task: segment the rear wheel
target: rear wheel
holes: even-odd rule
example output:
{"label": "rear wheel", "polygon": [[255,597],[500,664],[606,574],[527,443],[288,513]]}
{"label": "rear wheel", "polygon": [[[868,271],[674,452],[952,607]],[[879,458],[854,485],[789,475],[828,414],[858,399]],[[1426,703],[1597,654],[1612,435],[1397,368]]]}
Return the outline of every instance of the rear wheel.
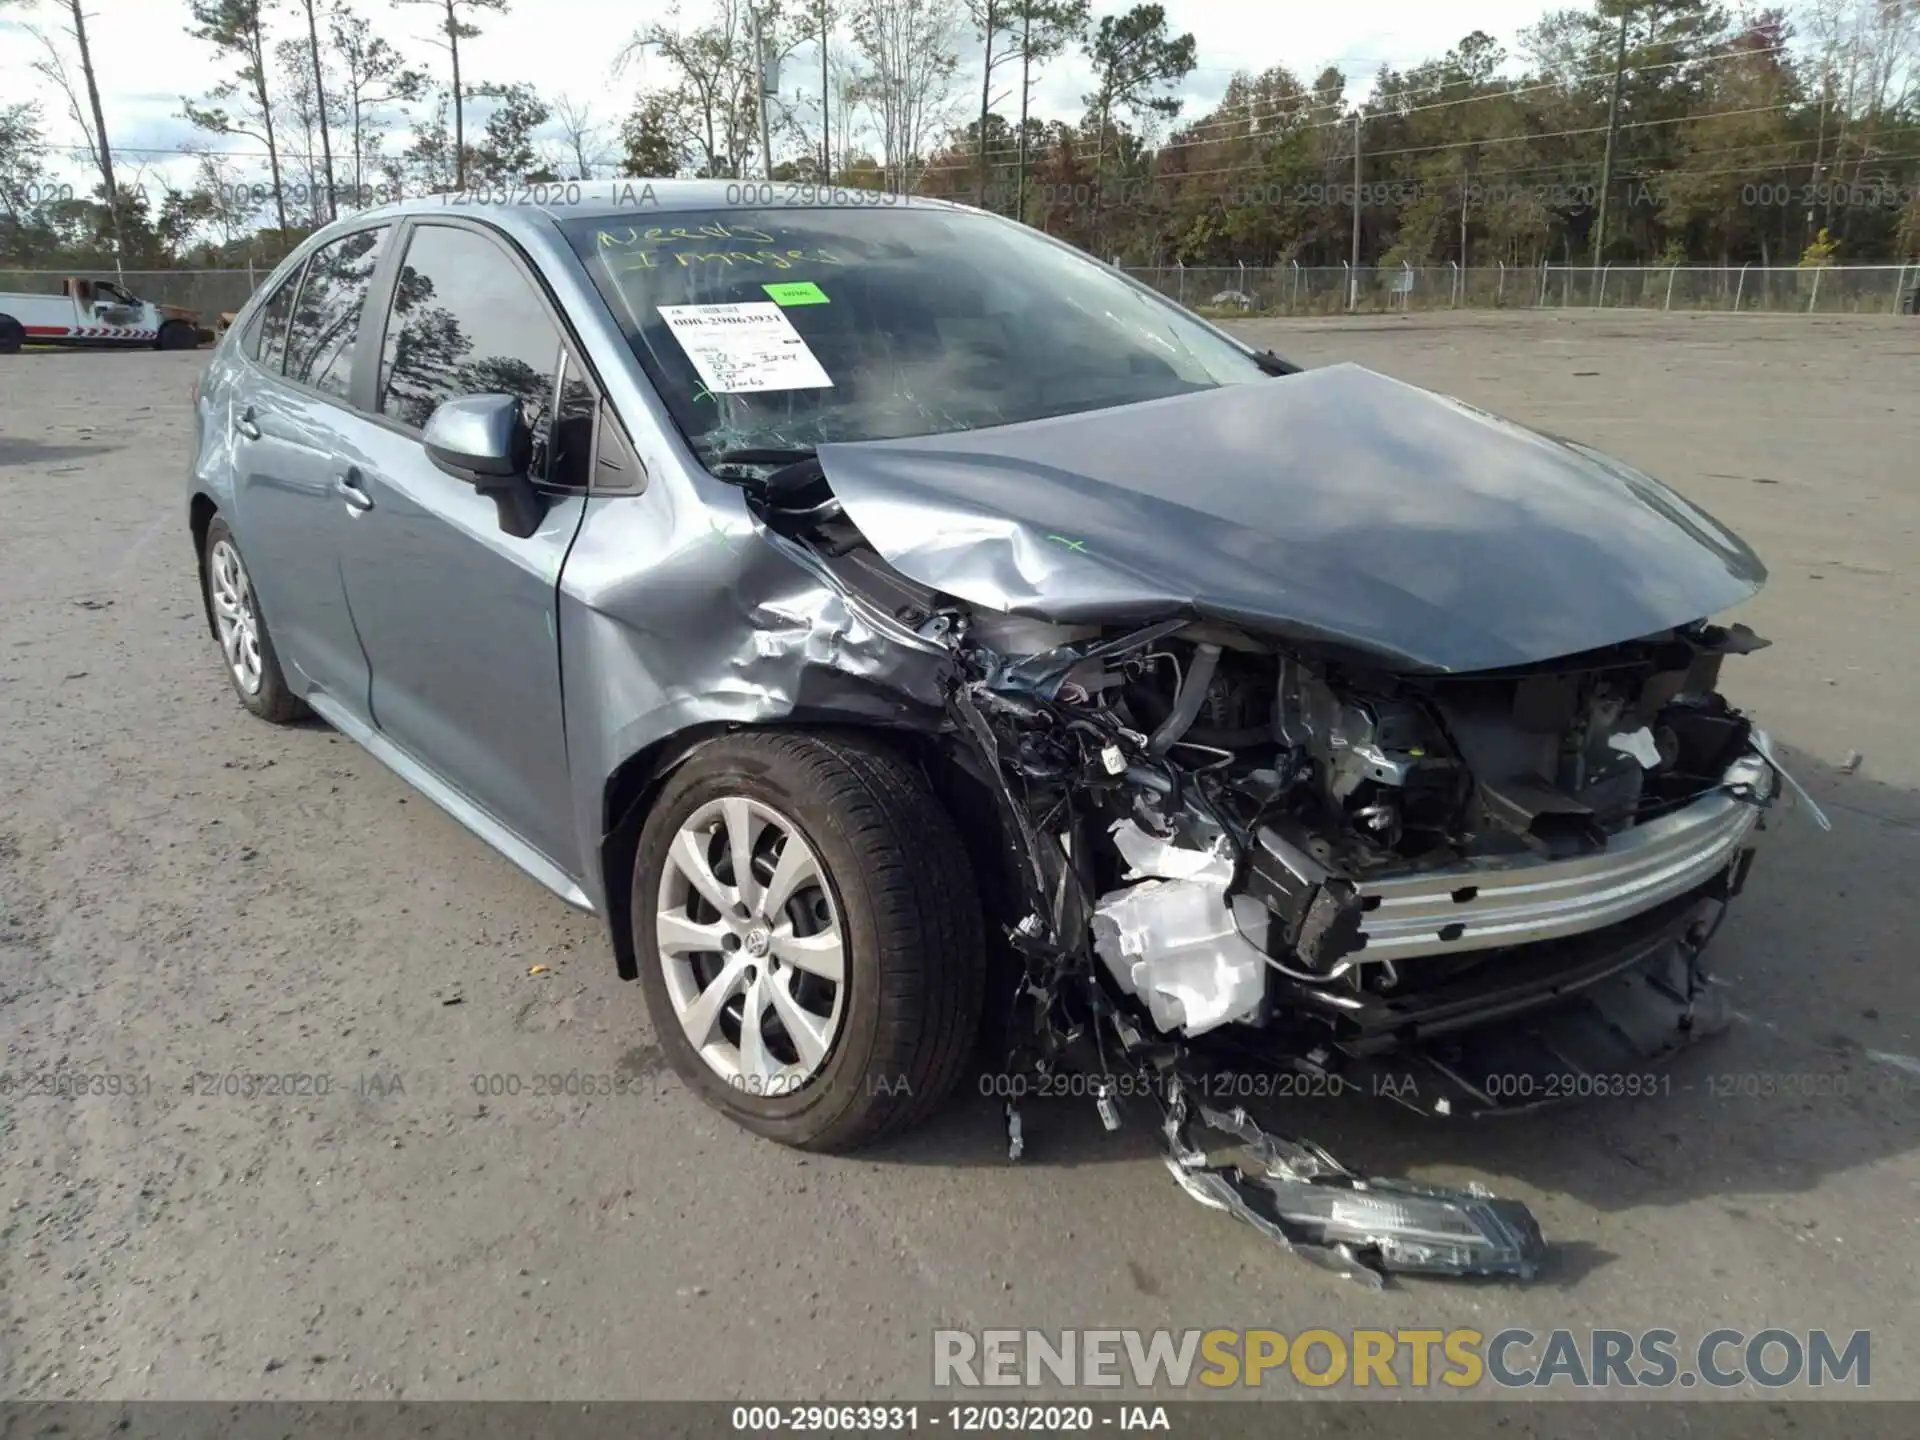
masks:
{"label": "rear wheel", "polygon": [[290,692],[238,546],[225,520],[217,516],[210,523],[206,538],[203,571],[206,602],[230,681],[242,704],[256,716],[274,723],[285,724],[309,715],[308,707]]}
{"label": "rear wheel", "polygon": [[11,315],[0,315],[0,354],[12,354],[19,353],[25,341],[24,327]]}
{"label": "rear wheel", "polygon": [[984,920],[972,870],[954,824],[910,762],[863,739],[807,733],[752,732],[732,735],[700,749],[670,778],[642,828],[633,876],[633,926],[643,989],[659,1040],[679,1075],[708,1102],[754,1132],[801,1148],[844,1152],[923,1120],[952,1090],[970,1058],[984,986]]}
{"label": "rear wheel", "polygon": [[160,350],[178,350],[197,348],[198,334],[195,326],[180,320],[169,320],[160,327],[156,344]]}

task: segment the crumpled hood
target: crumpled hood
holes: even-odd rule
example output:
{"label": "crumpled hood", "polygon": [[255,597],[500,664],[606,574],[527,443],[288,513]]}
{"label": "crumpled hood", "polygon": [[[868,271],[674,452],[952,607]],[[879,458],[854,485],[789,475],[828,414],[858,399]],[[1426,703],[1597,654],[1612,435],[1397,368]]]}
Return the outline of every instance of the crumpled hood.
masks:
{"label": "crumpled hood", "polygon": [[1182,615],[1226,620],[1297,641],[1371,656],[1399,669],[1462,672],[1543,661],[1640,637],[1719,612],[1756,592],[1767,572],[1743,542],[1670,490],[1622,463],[1351,364],[1135,405],[969,432],[819,447],[820,464],[847,514],[884,558],[909,578],[981,607],[1065,623],[1124,623]]}

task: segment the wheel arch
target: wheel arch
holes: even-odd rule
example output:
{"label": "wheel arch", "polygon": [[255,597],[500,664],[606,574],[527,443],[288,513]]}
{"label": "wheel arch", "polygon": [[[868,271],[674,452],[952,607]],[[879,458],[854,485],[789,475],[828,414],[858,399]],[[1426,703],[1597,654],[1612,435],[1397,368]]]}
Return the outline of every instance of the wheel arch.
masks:
{"label": "wheel arch", "polygon": [[606,917],[620,978],[638,979],[638,960],[632,937],[631,881],[640,830],[652,805],[670,776],[708,743],[734,733],[813,733],[850,738],[891,748],[909,757],[927,778],[937,800],[955,822],[972,862],[991,927],[1001,919],[1011,898],[1001,878],[1007,871],[1008,843],[988,788],[968,767],[948,737],[910,729],[789,718],[760,724],[699,724],[668,735],[632,755],[609,775],[603,788],[599,863]]}
{"label": "wheel arch", "polygon": [[198,577],[203,611],[210,633],[217,642],[219,635],[207,596],[206,573],[206,543],[212,522],[219,513],[218,505],[210,495],[203,491],[196,491],[191,497],[189,511],[190,529],[194,545],[196,573]]}

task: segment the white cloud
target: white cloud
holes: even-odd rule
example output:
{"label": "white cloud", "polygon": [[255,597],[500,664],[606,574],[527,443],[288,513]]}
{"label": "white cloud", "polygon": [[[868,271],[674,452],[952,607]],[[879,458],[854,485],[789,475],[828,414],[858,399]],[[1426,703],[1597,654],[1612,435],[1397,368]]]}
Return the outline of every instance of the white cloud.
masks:
{"label": "white cloud", "polygon": [[[1546,0],[1476,0],[1470,9],[1418,0],[1379,0],[1367,6],[1267,4],[1254,0],[1164,0],[1173,30],[1195,35],[1200,65],[1182,88],[1187,116],[1204,112],[1237,69],[1257,71],[1281,63],[1308,81],[1330,63],[1360,83],[1384,63],[1402,67],[1442,54],[1468,32],[1481,28],[1512,47],[1515,34],[1552,7]],[[92,0],[89,34],[119,167],[130,177],[143,172],[150,182],[185,183],[192,162],[167,153],[198,136],[179,116],[182,95],[197,97],[226,76],[229,67],[191,35],[187,0]],[[468,81],[528,82],[548,98],[565,92],[590,105],[609,132],[651,67],[633,66],[616,80],[611,63],[627,31],[646,11],[624,11],[598,0],[518,0],[508,14],[475,16],[484,33],[462,47],[463,72]],[[72,148],[59,167],[63,178],[85,183],[84,152],[62,97],[30,68],[40,48],[15,20],[0,22],[0,96],[39,98],[50,142]],[[431,9],[393,9],[382,0],[355,0],[380,33],[439,78],[447,68],[445,51],[431,43]],[[1036,88],[1036,111],[1049,118],[1075,116],[1092,77],[1084,59],[1074,54],[1054,62]],[[50,31],[60,30],[66,6],[43,0],[23,18]],[[197,137],[214,148],[252,152],[260,147],[244,138]],[[275,39],[297,33],[292,11],[282,6],[274,13]],[[788,88],[812,73],[803,50],[795,61]],[[1096,0],[1096,15],[1124,10],[1123,0]],[[685,0],[684,14],[697,16],[702,0]],[[264,159],[241,158],[239,166],[264,168]]]}

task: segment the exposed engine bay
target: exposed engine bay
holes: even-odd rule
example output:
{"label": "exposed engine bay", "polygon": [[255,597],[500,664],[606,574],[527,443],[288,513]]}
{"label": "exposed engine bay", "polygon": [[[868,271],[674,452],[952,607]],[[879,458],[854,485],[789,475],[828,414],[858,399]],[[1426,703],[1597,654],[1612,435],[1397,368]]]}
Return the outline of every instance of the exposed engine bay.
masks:
{"label": "exposed engine bay", "polygon": [[[1727,1013],[1699,958],[1749,869],[1763,812],[1787,778],[1763,733],[1717,692],[1723,660],[1765,645],[1747,629],[1697,622],[1564,659],[1467,674],[1386,666],[1378,656],[1198,617],[1129,625],[1061,623],[988,610],[907,580],[874,553],[822,486],[808,482],[802,504],[776,505],[780,530],[803,542],[845,586],[951,657],[942,683],[958,761],[994,795],[1016,902],[1005,928],[1023,971],[1014,999],[1009,1070],[1088,1074],[1103,1124],[1122,1125],[1122,1097],[1154,1096],[1169,1169],[1188,1192],[1312,1258],[1375,1284],[1390,1270],[1533,1276],[1545,1249],[1526,1207],[1482,1193],[1358,1177],[1310,1142],[1268,1134],[1240,1107],[1215,1105],[1222,1067],[1310,1074],[1441,1116],[1525,1108],[1644,1065],[1724,1025]],[[1007,1108],[1010,1154],[1018,1159],[1028,1138],[1017,1098]],[[1420,1083],[1379,1085],[1387,1062]]]}
{"label": "exposed engine bay", "polygon": [[[1351,1272],[1369,1267],[1531,1274],[1541,1240],[1525,1209],[1487,1197],[1357,1181],[1317,1148],[1262,1134],[1243,1110],[1217,1111],[1181,1092],[1182,1064],[1254,1048],[1269,1062],[1357,1078],[1377,1056],[1418,1047],[1443,1084],[1420,1092],[1443,1113],[1527,1091],[1484,1078],[1513,1071],[1510,1053],[1475,1057],[1444,1039],[1485,1020],[1520,1013],[1654,962],[1638,988],[1666,1001],[1654,1050],[1724,1023],[1697,957],[1754,855],[1749,838],[1774,782],[1749,724],[1715,690],[1722,658],[1757,646],[1751,632],[1703,625],[1523,674],[1405,678],[1290,654],[1233,629],[1167,622],[1113,638],[982,617],[954,639],[967,678],[955,682],[951,704],[1005,780],[1035,907],[1017,940],[1029,962],[1028,998],[1040,1011],[1037,1064],[1063,1064],[1076,1039],[1110,1024],[1124,1053],[1166,1072],[1168,1163],[1188,1190]],[[1357,1211],[1355,1187],[1406,1224],[1330,1224]],[[1194,1120],[1237,1142],[1223,1161],[1188,1139]],[[1662,833],[1704,801],[1715,809],[1671,838]],[[1527,1066],[1582,1066],[1564,1048]],[[1590,1074],[1621,1068],[1589,1046]],[[1513,898],[1543,888],[1562,892],[1544,901]],[[1660,834],[1658,847],[1621,844]]]}
{"label": "exposed engine bay", "polygon": [[[1227,629],[1167,624],[1112,640],[1063,633],[1045,654],[1007,661],[1003,624],[978,621],[959,652],[975,673],[958,701],[976,735],[983,721],[1040,838],[1061,845],[1080,893],[1097,896],[1089,919],[1097,952],[1124,993],[1139,996],[1159,1030],[1197,1036],[1228,1023],[1264,1023],[1270,973],[1344,1011],[1411,992],[1487,960],[1483,951],[1557,927],[1542,913],[1520,935],[1476,903],[1504,877],[1607,853],[1614,839],[1735,784],[1750,793],[1771,779],[1730,770],[1750,749],[1752,726],[1714,691],[1721,658],[1755,646],[1751,632],[1702,626],[1539,673],[1470,677],[1396,677],[1301,661]],[[1448,905],[1404,924],[1389,918],[1439,887]],[[1405,961],[1432,956],[1413,974]]]}

